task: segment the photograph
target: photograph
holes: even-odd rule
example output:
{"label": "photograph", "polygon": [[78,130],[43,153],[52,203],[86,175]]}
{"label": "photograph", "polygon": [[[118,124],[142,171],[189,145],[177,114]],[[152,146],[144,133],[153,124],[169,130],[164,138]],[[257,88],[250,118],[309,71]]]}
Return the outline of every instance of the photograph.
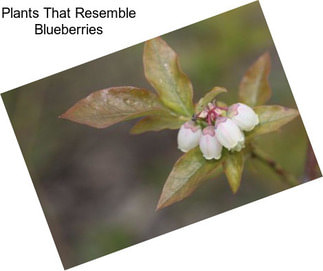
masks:
{"label": "photograph", "polygon": [[224,212],[318,178],[322,175],[262,11],[258,2],[254,2],[138,44],[6,92],[1,95],[34,186],[65,270]]}

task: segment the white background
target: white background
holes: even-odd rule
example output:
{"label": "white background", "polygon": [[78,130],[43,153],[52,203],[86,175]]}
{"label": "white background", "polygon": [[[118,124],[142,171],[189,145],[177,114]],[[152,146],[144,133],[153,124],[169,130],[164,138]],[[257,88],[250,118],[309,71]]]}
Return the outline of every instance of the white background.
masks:
{"label": "white background", "polygon": [[[75,270],[323,270],[322,250],[323,238],[323,184],[321,178],[314,181],[266,198],[121,251],[73,268]],[[241,0],[203,1],[176,1],[172,0],[144,1],[101,0],[99,1],[78,1],[79,6],[108,9],[127,6],[137,11],[137,19],[128,21],[124,20],[105,21],[104,29],[105,35],[97,37],[49,37],[33,35],[33,20],[14,20],[0,19],[0,92],[11,89],[148,39],[223,12],[249,2]],[[0,102],[0,246],[0,270],[63,270],[60,260],[11,126],[2,102]],[[301,114],[321,168],[323,164],[322,93],[322,75],[323,51],[322,30],[323,24],[321,2],[312,0],[302,1],[288,0],[282,1],[264,0],[260,2]],[[38,0],[28,1],[8,1],[0,0],[1,6],[12,6],[16,8],[41,7],[46,6],[46,1]],[[55,7],[73,7],[74,0],[55,1]],[[88,22],[68,20],[70,25]],[[61,21],[49,21],[47,23],[54,24]],[[51,2],[47,1],[49,7]]]}

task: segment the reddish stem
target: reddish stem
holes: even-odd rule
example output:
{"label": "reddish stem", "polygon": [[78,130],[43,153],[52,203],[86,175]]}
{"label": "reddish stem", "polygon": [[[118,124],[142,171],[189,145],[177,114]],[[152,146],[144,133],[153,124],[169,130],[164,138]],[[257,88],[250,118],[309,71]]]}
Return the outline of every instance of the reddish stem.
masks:
{"label": "reddish stem", "polygon": [[228,109],[228,107],[224,107],[218,106],[216,107],[219,108],[219,109],[227,111]]}
{"label": "reddish stem", "polygon": [[207,118],[208,125],[212,125],[212,122],[210,114],[209,115],[208,113]]}
{"label": "reddish stem", "polygon": [[216,112],[212,111],[211,113],[210,111],[210,116],[211,120],[215,121],[215,120],[218,115]]}
{"label": "reddish stem", "polygon": [[[216,106],[213,108],[208,110],[206,118],[208,125],[212,125],[212,121],[214,121],[215,123],[216,118],[220,116],[222,114],[217,113],[216,110],[217,109],[226,110],[229,108],[225,107]],[[196,115],[197,118],[201,118],[200,117],[201,112]]]}

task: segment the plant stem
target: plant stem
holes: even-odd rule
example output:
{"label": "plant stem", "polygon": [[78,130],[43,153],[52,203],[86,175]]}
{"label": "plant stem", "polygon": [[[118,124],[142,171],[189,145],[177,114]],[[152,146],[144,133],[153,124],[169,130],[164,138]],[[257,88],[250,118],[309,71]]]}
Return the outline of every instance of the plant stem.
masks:
{"label": "plant stem", "polygon": [[260,161],[264,164],[271,168],[280,178],[283,182],[287,183],[288,185],[295,186],[299,184],[298,180],[290,173],[283,169],[278,163],[271,159],[268,155],[263,152],[259,150],[252,149],[251,152],[251,157],[256,159]]}
{"label": "plant stem", "polygon": [[306,157],[305,168],[305,178],[304,182],[315,179],[321,176],[322,176],[321,172],[319,167],[314,153],[310,142],[308,141],[307,153]]}

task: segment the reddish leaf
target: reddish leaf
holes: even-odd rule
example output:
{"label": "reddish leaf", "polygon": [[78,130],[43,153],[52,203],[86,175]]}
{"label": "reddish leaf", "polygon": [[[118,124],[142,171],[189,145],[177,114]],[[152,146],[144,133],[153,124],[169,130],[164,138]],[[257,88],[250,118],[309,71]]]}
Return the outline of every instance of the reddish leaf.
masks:
{"label": "reddish leaf", "polygon": [[193,105],[192,101],[193,91],[192,85],[188,77],[183,73],[179,64],[177,56],[173,49],[163,40],[160,38],[156,38],[146,42],[145,44],[143,57],[145,74],[146,78],[158,93],[161,100],[164,104],[175,112],[182,115],[191,116],[193,113]]}
{"label": "reddish leaf", "polygon": [[239,95],[240,101],[251,106],[260,105],[266,103],[271,96],[271,89],[268,80],[268,76],[269,76],[271,64],[270,63],[270,56],[268,52],[258,58],[256,62],[252,64],[245,74],[240,84]]}
{"label": "reddish leaf", "polygon": [[284,125],[291,121],[299,115],[298,110],[277,105],[265,105],[261,106],[254,107],[254,111],[255,111],[259,118],[259,123],[252,131],[247,133],[247,138],[248,140],[253,137],[263,134],[269,133],[277,130]]}
{"label": "reddish leaf", "polygon": [[132,135],[133,134],[139,134],[150,131],[159,131],[165,129],[177,129],[186,121],[190,119],[182,116],[178,117],[178,116],[165,115],[161,116],[148,116],[140,120],[135,124],[131,130]]}
{"label": "reddish leaf", "polygon": [[181,200],[189,196],[202,182],[220,172],[221,160],[208,160],[204,159],[200,150],[198,146],[183,155],[175,164],[169,176],[165,183],[157,206],[157,210],[163,208]]}
{"label": "reddish leaf", "polygon": [[148,90],[127,86],[123,87],[114,87],[94,92],[74,105],[59,117],[83,124],[85,124],[97,128],[105,128],[119,122],[147,115],[167,113],[168,112],[159,101],[156,95]]}
{"label": "reddish leaf", "polygon": [[225,156],[223,160],[223,169],[233,193],[237,192],[240,186],[241,180],[244,164],[244,159],[243,152],[241,151],[239,152],[234,152],[232,153],[228,152],[223,156]]}

